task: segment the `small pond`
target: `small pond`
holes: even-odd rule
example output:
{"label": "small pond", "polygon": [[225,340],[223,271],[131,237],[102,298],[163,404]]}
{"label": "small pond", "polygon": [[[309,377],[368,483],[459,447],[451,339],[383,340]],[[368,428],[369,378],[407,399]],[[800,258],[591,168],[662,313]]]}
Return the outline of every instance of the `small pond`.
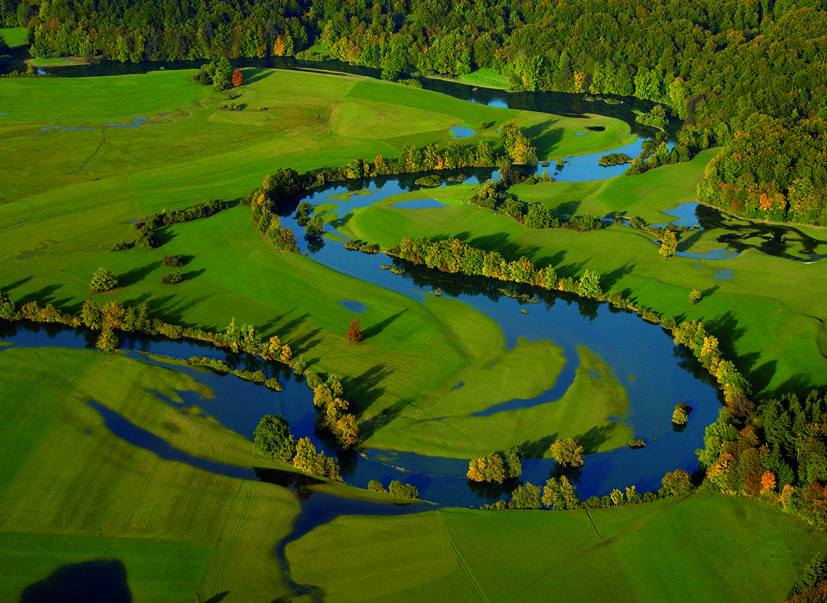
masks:
{"label": "small pond", "polygon": [[461,140],[469,138],[476,134],[476,131],[467,127],[461,126],[455,126],[449,129],[451,137],[456,140]]}

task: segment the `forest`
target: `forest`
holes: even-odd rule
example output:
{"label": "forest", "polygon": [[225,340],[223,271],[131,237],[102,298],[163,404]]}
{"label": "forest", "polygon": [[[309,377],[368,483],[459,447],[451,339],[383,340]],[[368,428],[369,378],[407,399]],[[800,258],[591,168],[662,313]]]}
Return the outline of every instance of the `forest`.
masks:
{"label": "forest", "polygon": [[723,0],[699,5],[672,0],[651,3],[584,0],[565,0],[551,4],[508,0],[479,0],[475,2],[333,2],[326,0],[267,0],[260,2],[186,0],[181,2],[104,0],[95,3],[1,0],[0,25],[27,27],[34,57],[97,56],[124,62],[303,55],[308,48],[318,55],[379,69],[390,80],[413,73],[457,76],[488,67],[510,76],[515,88],[632,96],[664,103],[683,124],[676,136],[679,157],[685,159],[710,146],[723,147],[697,188],[700,200],[735,214],[758,219],[827,225],[827,145],[823,144],[827,121],[827,11],[821,1]]}

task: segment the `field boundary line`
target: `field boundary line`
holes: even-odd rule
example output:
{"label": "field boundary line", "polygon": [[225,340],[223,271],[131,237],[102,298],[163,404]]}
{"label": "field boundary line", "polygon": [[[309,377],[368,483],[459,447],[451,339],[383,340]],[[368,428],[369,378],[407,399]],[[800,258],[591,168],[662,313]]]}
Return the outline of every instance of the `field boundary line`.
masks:
{"label": "field boundary line", "polygon": [[[653,517],[665,510],[684,502],[697,493],[693,492],[683,497],[679,498],[648,513],[613,536],[598,543],[578,553],[564,562],[548,571],[528,585],[519,596],[515,597],[514,601],[524,600],[534,587],[541,583],[556,572],[569,566],[592,553],[609,546],[632,531],[637,529],[647,522]],[[590,514],[588,519],[592,520]]]}
{"label": "field boundary line", "polygon": [[442,513],[438,513],[440,524],[450,547],[456,558],[459,564],[483,601],[489,602],[489,600],[471,572],[455,544],[445,524]]}

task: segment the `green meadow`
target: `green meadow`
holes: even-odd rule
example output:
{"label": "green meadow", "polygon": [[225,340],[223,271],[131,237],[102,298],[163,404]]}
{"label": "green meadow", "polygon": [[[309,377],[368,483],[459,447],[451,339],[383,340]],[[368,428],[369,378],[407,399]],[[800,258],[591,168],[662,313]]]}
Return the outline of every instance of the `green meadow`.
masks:
{"label": "green meadow", "polygon": [[[342,215],[329,215],[344,234],[391,248],[404,236],[457,237],[482,248],[500,250],[511,260],[524,255],[538,264],[551,262],[562,276],[579,276],[586,268],[599,271],[605,291],[617,291],[664,315],[703,320],[720,339],[724,352],[734,357],[758,390],[767,394],[777,391],[802,390],[827,384],[827,341],[825,334],[827,303],[820,287],[810,285],[827,280],[827,262],[795,262],[750,249],[729,260],[706,260],[680,257],[662,258],[649,234],[620,225],[585,233],[559,229],[531,230],[509,218],[466,203],[478,187],[465,185],[406,193]],[[512,192],[525,202],[541,202],[560,215],[589,213],[599,216],[617,212],[628,217],[639,216],[654,224],[677,219],[662,212],[695,198],[695,187],[715,150],[704,151],[689,163],[663,167],[637,176],[623,176],[603,181],[523,184],[512,187]],[[722,228],[683,234],[678,250],[703,254],[726,246],[714,240],[727,230]],[[433,197],[446,207],[423,209],[394,208],[395,202]],[[801,231],[823,241],[827,236],[824,229],[799,227]],[[699,304],[690,304],[688,293],[694,287],[705,294]],[[732,271],[732,278],[721,278],[724,270]]]}
{"label": "green meadow", "polygon": [[3,457],[0,461],[0,567],[0,600],[16,600],[25,587],[44,579],[61,566],[93,559],[117,559],[125,567],[129,589],[139,601],[192,601],[196,591],[204,600],[228,590],[236,600],[270,598],[291,592],[282,584],[280,567],[273,552],[301,509],[292,492],[270,484],[218,476],[179,462],[166,461],[113,435],[104,425],[101,415],[87,402],[92,399],[192,455],[241,466],[268,465],[266,460],[253,456],[250,440],[227,430],[209,418],[200,418],[198,408],[177,408],[161,400],[153,391],[179,401],[178,391],[204,389],[183,373],[114,355],[84,350],[9,348],[0,353],[4,398],[0,411]]}
{"label": "green meadow", "polygon": [[669,499],[655,503],[587,511],[512,511],[484,512],[460,509],[448,509],[394,518],[342,516],[286,546],[294,581],[315,585],[333,600],[419,601],[436,592],[447,599],[469,601],[569,601],[602,600],[633,601],[783,600],[803,565],[824,546],[824,535],[758,502],[699,493],[684,499]]}
{"label": "green meadow", "polygon": [[25,28],[0,28],[0,35],[10,48],[14,49],[28,44],[27,36]]}
{"label": "green meadow", "polygon": [[[559,402],[560,419],[552,413],[538,424],[529,412],[517,411],[496,419],[468,419],[467,414],[516,397],[533,397],[550,388],[562,361],[553,342],[525,343],[508,352],[498,325],[458,302],[431,300],[425,306],[408,298],[340,274],[303,257],[275,251],[251,226],[245,207],[235,207],[212,218],[166,229],[160,249],[110,253],[113,243],[131,236],[130,220],[164,208],[177,209],[210,198],[238,199],[260,184],[264,175],[283,165],[303,170],[346,162],[354,157],[395,156],[405,144],[448,143],[451,125],[494,123],[476,135],[496,143],[495,125],[512,118],[536,133],[545,153],[591,152],[621,144],[630,136],[627,124],[598,116],[579,120],[484,106],[402,86],[355,77],[249,69],[236,101],[246,104],[242,112],[217,109],[226,96],[189,82],[190,72],[157,72],[139,76],[1,81],[0,89],[16,101],[0,127],[0,138],[14,151],[9,165],[0,168],[5,182],[0,217],[5,242],[0,259],[5,265],[1,285],[17,302],[34,299],[77,311],[88,296],[88,278],[102,264],[118,274],[122,287],[98,298],[101,303],[113,298],[132,305],[147,301],[152,314],[173,322],[220,330],[235,316],[287,341],[312,369],[342,375],[367,427],[366,445],[466,457],[497,449],[498,432],[518,444],[520,426],[533,425],[532,439],[539,441],[547,428],[575,435],[605,421],[625,404],[625,393],[615,384],[577,385],[589,392],[589,404],[576,411],[566,409],[578,390]],[[368,337],[358,347],[344,342],[344,334],[353,315],[338,303],[345,299],[360,301],[369,308],[359,318]],[[184,271],[185,282],[173,289],[159,282],[168,270],[159,263],[164,254],[191,258]],[[408,422],[448,416],[465,421],[447,441],[436,421],[407,431]],[[571,135],[586,124],[602,124],[607,129],[590,138]],[[127,124],[136,116],[165,122],[125,128],[104,124]],[[606,446],[623,445],[628,429],[620,424]],[[444,393],[463,379],[468,385],[463,392],[445,398]],[[41,130],[53,126],[92,128],[72,131]],[[399,422],[384,426],[389,408]],[[504,370],[485,369],[493,361]],[[579,419],[562,426],[569,414]]]}

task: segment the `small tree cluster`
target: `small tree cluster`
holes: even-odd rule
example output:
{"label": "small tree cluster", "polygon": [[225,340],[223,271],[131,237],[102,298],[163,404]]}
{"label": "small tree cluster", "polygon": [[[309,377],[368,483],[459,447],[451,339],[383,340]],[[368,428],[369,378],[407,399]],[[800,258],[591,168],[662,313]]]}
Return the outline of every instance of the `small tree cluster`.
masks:
{"label": "small tree cluster", "polygon": [[293,459],[293,467],[302,472],[320,476],[331,480],[342,481],[336,459],[326,456],[323,451],[318,452],[309,438],[303,437],[297,442],[295,455]]}
{"label": "small tree cluster", "polygon": [[283,462],[290,462],[294,455],[296,446],[295,438],[290,432],[289,423],[279,414],[274,416],[269,414],[262,417],[257,426],[254,433],[254,451],[263,456],[277,459]]}
{"label": "small tree cluster", "polygon": [[583,455],[584,451],[584,447],[571,438],[557,440],[551,445],[550,449],[552,457],[561,465],[565,467],[578,467],[583,466],[584,462]]}
{"label": "small tree cluster", "polygon": [[358,442],[359,431],[355,416],[350,412],[350,403],[345,399],[342,385],[340,380],[332,375],[324,382],[316,375],[308,375],[308,384],[314,391],[314,405],[317,410],[316,424],[321,428],[326,429],[332,433],[340,445],[346,449],[354,447]]}
{"label": "small tree cluster", "polygon": [[467,474],[468,479],[479,482],[501,483],[507,479],[520,477],[522,470],[522,456],[519,447],[513,447],[502,454],[492,453],[485,457],[473,459],[469,462],[469,468]]}

